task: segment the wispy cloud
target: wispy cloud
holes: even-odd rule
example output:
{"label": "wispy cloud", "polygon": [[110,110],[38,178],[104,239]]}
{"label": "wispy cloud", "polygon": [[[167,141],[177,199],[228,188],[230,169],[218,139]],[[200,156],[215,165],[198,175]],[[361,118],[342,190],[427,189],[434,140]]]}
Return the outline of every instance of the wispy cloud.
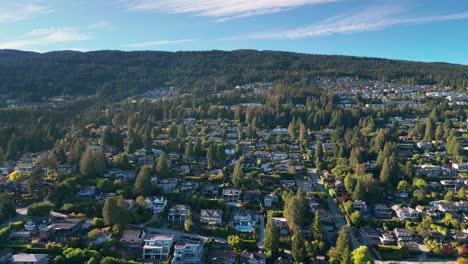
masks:
{"label": "wispy cloud", "polygon": [[196,1],[190,0],[121,0],[129,10],[136,11],[153,12],[157,12],[169,14],[188,13],[197,15],[217,18],[217,22],[221,22],[236,18],[253,16],[267,14],[282,12],[299,6],[312,5],[334,2],[338,0],[200,0]]}
{"label": "wispy cloud", "polygon": [[88,25],[88,29],[93,29],[91,30],[100,29],[112,29],[113,27],[112,23],[108,21],[104,20],[102,20],[95,23]]}
{"label": "wispy cloud", "polygon": [[89,34],[78,31],[76,28],[66,27],[62,28],[47,28],[35,29],[23,35],[22,38],[15,40],[3,42],[0,42],[0,49],[14,49],[31,48],[35,48],[39,46],[47,46],[52,44],[65,43],[79,41],[88,40],[92,38]]}
{"label": "wispy cloud", "polygon": [[191,39],[180,39],[178,40],[162,40],[146,42],[138,43],[133,43],[124,45],[124,47],[142,48],[144,47],[159,46],[163,45],[178,44],[192,42],[194,41]]}
{"label": "wispy cloud", "polygon": [[259,32],[243,36],[231,38],[232,39],[246,38],[257,39],[294,39],[309,38],[337,34],[349,34],[353,33],[379,30],[397,25],[408,24],[419,24],[442,21],[468,19],[468,12],[457,13],[445,15],[438,15],[421,17],[409,18],[400,17],[402,9],[398,7],[384,6],[379,7],[373,7],[358,13],[336,16],[311,25],[297,28],[277,31],[263,32]]}
{"label": "wispy cloud", "polygon": [[35,3],[20,3],[12,5],[10,4],[4,5],[0,8],[0,23],[16,22],[24,20],[29,19],[38,15],[51,13],[53,10],[43,5]]}

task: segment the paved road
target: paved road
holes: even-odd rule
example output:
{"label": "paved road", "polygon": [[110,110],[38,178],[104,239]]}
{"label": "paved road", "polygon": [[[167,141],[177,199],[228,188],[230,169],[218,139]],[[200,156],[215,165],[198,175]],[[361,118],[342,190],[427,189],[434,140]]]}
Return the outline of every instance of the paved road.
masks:
{"label": "paved road", "polygon": [[258,240],[257,245],[258,248],[263,248],[263,243],[265,232],[265,219],[263,215],[261,215],[259,221],[260,222],[259,224],[260,232],[258,236]]}
{"label": "paved road", "polygon": [[414,264],[425,263],[444,264],[456,264],[457,262],[458,261],[451,260],[431,259],[422,260],[420,259],[409,259],[411,260],[392,261],[375,261],[376,264]]}
{"label": "paved road", "polygon": [[324,192],[327,196],[327,200],[329,207],[331,213],[335,221],[335,226],[336,224],[337,229],[341,230],[345,225],[348,229],[349,237],[350,237],[353,248],[354,249],[358,248],[361,245],[355,236],[353,231],[349,227],[347,224],[345,219],[338,207],[334,199],[330,196],[328,191],[325,188],[323,183],[319,177],[317,173],[313,173],[312,172],[311,177],[315,185],[318,186],[319,191],[320,191]]}
{"label": "paved road", "polygon": [[174,235],[177,238],[182,237],[180,236],[188,237],[201,240],[207,240],[213,238],[215,242],[222,243],[227,243],[227,239],[218,237],[209,237],[203,236],[196,234],[188,233],[177,230],[170,229],[166,228],[157,228],[145,227],[143,223],[142,225],[134,225],[134,226],[142,228],[146,228],[147,231],[151,233],[170,234]]}
{"label": "paved road", "polygon": [[8,221],[4,222],[5,223],[0,224],[0,229],[5,227],[9,225],[11,223],[23,220],[27,215],[27,208],[17,208],[16,211],[17,214]]}

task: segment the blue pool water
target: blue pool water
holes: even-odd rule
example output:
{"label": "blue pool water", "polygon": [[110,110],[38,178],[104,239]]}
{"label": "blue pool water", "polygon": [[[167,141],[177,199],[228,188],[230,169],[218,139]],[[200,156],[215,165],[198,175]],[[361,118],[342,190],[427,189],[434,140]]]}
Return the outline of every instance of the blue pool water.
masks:
{"label": "blue pool water", "polygon": [[239,232],[249,232],[253,231],[253,227],[249,226],[236,226],[236,230]]}

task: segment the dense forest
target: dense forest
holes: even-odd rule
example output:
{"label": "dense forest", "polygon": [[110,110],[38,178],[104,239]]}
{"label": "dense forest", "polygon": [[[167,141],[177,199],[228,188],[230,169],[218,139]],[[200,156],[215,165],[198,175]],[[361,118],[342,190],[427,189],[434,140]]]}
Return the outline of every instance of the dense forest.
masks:
{"label": "dense forest", "polygon": [[108,98],[122,98],[156,86],[171,85],[184,92],[194,92],[200,94],[228,89],[235,85],[259,81],[285,80],[290,84],[306,84],[311,76],[349,76],[379,80],[417,84],[438,84],[459,88],[468,86],[468,66],[442,63],[428,63],[357,57],[302,54],[287,52],[245,50],[227,51],[183,52],[140,51],[134,52],[112,51],[99,51],[87,52],[63,51],[44,53],[27,52],[12,50],[0,50],[0,93],[9,97],[31,100],[36,100],[45,96],[70,95],[104,95]]}

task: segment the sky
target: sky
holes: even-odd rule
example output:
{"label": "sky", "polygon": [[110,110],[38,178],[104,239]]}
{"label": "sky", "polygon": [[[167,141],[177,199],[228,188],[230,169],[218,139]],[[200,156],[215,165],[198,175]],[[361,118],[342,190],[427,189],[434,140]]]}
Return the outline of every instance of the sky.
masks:
{"label": "sky", "polygon": [[57,50],[68,50],[87,51],[108,49],[115,50],[160,50],[169,51],[192,50],[228,50],[243,49],[276,50],[316,54],[332,54],[390,58],[407,60],[448,62],[468,65],[468,0],[196,0],[4,0],[0,0],[0,49],[15,49],[42,52]]}

